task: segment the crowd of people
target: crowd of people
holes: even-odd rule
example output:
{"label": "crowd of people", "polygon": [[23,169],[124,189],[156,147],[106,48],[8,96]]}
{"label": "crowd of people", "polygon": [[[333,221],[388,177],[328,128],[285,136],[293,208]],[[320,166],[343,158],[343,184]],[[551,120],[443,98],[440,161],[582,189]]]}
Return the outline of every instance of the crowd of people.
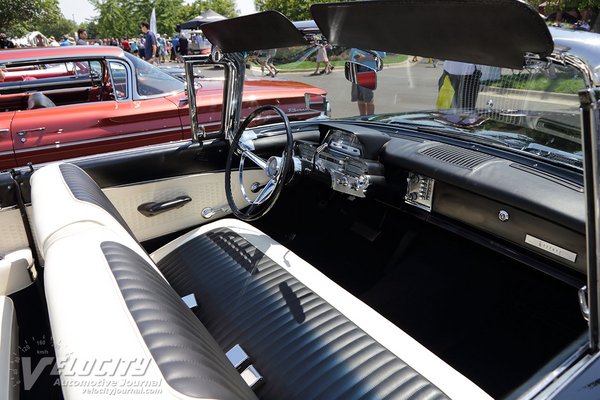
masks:
{"label": "crowd of people", "polygon": [[[138,56],[152,63],[181,62],[182,57],[189,54],[191,42],[198,48],[210,47],[210,44],[203,35],[196,33],[192,34],[190,38],[183,34],[176,34],[170,37],[166,34],[159,34],[151,31],[148,22],[140,22],[141,33],[139,37],[125,38],[112,37],[108,38],[89,38],[86,29],[78,29],[77,38],[67,35],[57,38],[51,36],[47,38],[39,32],[27,46],[40,47],[53,47],[83,45],[112,46],[121,47],[124,51]],[[5,33],[0,33],[0,49],[22,47],[17,41],[9,40]]]}

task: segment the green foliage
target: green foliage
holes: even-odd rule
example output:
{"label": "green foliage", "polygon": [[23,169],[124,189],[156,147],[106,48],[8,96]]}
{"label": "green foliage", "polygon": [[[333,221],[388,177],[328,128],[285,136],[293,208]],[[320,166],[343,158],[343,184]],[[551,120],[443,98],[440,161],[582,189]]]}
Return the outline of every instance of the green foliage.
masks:
{"label": "green foliage", "polygon": [[563,73],[557,74],[554,78],[550,78],[544,75],[538,74],[530,74],[523,73],[512,75],[503,75],[500,80],[487,83],[491,86],[512,89],[538,91],[569,94],[577,94],[580,90],[584,89],[584,81],[579,77],[573,77],[573,74]]}
{"label": "green foliage", "polygon": [[97,18],[93,18],[95,19],[88,20],[85,22],[79,25],[78,28],[86,29],[88,36],[89,39],[95,39],[100,38],[98,28]]}
{"label": "green foliage", "polygon": [[200,15],[209,9],[224,16],[229,18],[238,16],[239,13],[234,0],[195,0],[192,4],[184,5],[181,10],[181,22],[187,21]]}
{"label": "green foliage", "polygon": [[316,3],[330,2],[330,0],[255,0],[255,6],[258,11],[275,10],[279,11],[293,21],[307,20],[312,19],[310,12],[310,5]]}
{"label": "green foliage", "polygon": [[58,18],[53,19],[44,21],[38,24],[37,29],[47,37],[54,36],[57,40],[64,35],[68,35],[73,37],[77,37],[75,35],[77,28],[76,24],[72,20],[68,19],[61,14]]}
{"label": "green foliage", "polygon": [[88,30],[88,35],[93,38],[96,34],[99,37],[137,37],[140,33],[139,23],[145,21],[149,22],[153,7],[155,7],[158,33],[170,35],[175,32],[177,25],[199,15],[209,9],[228,17],[238,16],[235,6],[235,0],[197,0],[189,5],[185,5],[183,0],[90,0],[98,12],[99,16],[95,21],[97,27],[93,33]]}
{"label": "green foliage", "polygon": [[530,3],[537,8],[541,3],[546,3],[544,8],[547,13],[551,12],[560,11],[578,10],[582,11],[589,8],[594,9],[598,9],[600,6],[600,0],[556,0],[552,1],[542,0],[529,0]]}
{"label": "green foliage", "polygon": [[98,11],[100,15],[98,19],[98,34],[102,37],[111,37],[115,36],[122,37],[130,34],[130,18],[125,18],[130,15],[125,12],[120,0],[94,0],[92,3]]}
{"label": "green foliage", "polygon": [[48,21],[57,20],[62,16],[58,4],[58,0],[2,0],[2,4],[0,7],[0,30],[10,36],[20,36],[29,31],[37,30],[39,24]]}

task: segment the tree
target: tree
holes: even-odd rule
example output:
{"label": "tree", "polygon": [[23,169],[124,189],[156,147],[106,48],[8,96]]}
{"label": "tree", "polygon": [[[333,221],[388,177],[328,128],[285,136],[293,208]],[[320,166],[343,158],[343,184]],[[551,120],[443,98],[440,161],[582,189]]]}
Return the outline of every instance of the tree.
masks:
{"label": "tree", "polygon": [[293,21],[307,20],[312,19],[310,12],[310,4],[329,2],[332,0],[255,0],[255,6],[258,11],[275,10],[279,11]]}
{"label": "tree", "polygon": [[180,16],[180,22],[184,22],[200,15],[210,9],[226,17],[230,18],[238,16],[239,12],[236,8],[235,0],[196,0],[191,4],[183,6]]}
{"label": "tree", "polygon": [[119,0],[94,0],[92,3],[99,13],[98,24],[98,33],[101,37],[105,38],[117,36],[122,37],[127,36],[128,32],[128,20],[123,12]]}
{"label": "tree", "polygon": [[90,19],[85,22],[80,24],[78,28],[81,28],[86,30],[89,39],[95,39],[99,38],[98,26],[97,19],[99,18],[95,17],[97,18]]}
{"label": "tree", "polygon": [[58,0],[2,0],[2,5],[0,8],[0,26],[2,31],[10,36],[20,36],[29,31],[36,30],[38,24],[46,21],[58,19],[61,14],[58,4]]}
{"label": "tree", "polygon": [[73,36],[77,28],[76,24],[72,20],[68,19],[61,14],[56,18],[51,19],[42,22],[37,25],[37,29],[47,37],[54,36],[57,40],[64,35]]}

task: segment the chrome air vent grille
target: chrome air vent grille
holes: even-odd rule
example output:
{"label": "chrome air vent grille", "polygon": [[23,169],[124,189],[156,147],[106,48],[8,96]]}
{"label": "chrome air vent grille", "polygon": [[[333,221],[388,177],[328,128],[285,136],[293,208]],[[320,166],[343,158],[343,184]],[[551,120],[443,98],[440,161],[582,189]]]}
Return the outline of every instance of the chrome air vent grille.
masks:
{"label": "chrome air vent grille", "polygon": [[421,151],[421,154],[438,160],[452,164],[463,168],[472,169],[481,164],[494,158],[493,156],[454,146],[442,144],[425,149]]}

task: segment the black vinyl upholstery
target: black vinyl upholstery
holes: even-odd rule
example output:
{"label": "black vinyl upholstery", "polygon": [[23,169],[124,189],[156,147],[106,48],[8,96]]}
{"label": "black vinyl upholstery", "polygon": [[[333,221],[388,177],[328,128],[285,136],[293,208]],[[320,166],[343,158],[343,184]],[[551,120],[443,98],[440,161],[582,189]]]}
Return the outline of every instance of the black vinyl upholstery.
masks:
{"label": "black vinyl upholstery", "polygon": [[46,108],[55,107],[56,106],[54,102],[44,94],[39,92],[35,92],[29,96],[28,101],[28,109],[33,109]]}
{"label": "black vinyl upholstery", "polygon": [[177,391],[191,397],[217,399],[256,399],[255,395],[241,378],[203,325],[186,306],[179,296],[150,264],[129,248],[116,242],[102,242],[101,248],[119,287],[129,311],[133,317],[145,342],[167,383]]}
{"label": "black vinyl upholstery", "polygon": [[158,267],[179,295],[195,294],[199,304],[197,315],[224,351],[239,343],[250,356],[257,369],[265,378],[265,383],[256,390],[261,399],[440,399],[448,398],[443,392],[368,335],[347,318],[236,233],[228,229],[220,228],[199,236],[183,244],[158,262]]}
{"label": "black vinyl upholstery", "polygon": [[80,168],[72,164],[59,164],[60,170],[64,180],[72,194],[77,199],[97,206],[103,209],[122,225],[135,240],[135,236],[121,215],[94,180],[84,171]]}

